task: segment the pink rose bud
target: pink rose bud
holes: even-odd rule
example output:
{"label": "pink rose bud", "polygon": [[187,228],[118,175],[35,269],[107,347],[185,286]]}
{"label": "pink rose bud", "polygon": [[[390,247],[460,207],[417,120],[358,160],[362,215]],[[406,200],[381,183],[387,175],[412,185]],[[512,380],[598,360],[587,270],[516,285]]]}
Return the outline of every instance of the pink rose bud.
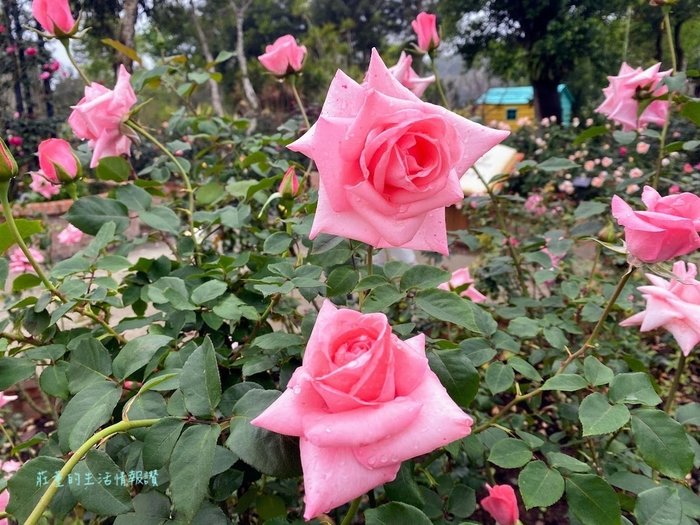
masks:
{"label": "pink rose bud", "polygon": [[83,238],[83,232],[71,224],[70,224],[58,234],[57,239],[59,243],[66,245],[73,245],[77,244],[81,242]]}
{"label": "pink rose bud", "polygon": [[643,142],[639,142],[636,146],[636,152],[639,154],[645,154],[649,151],[650,147],[649,143]]}
{"label": "pink rose bud", "polygon": [[17,47],[15,46],[8,46],[5,48],[6,54],[10,55],[15,53],[17,51]]}
{"label": "pink rose bud", "polygon": [[661,63],[658,63],[645,70],[630,67],[627,63],[623,63],[617,76],[609,76],[610,85],[603,89],[606,99],[595,111],[604,114],[614,121],[622,125],[624,131],[629,131],[644,127],[651,123],[662,126],[668,114],[670,104],[668,100],[653,100],[638,117],[639,97],[649,98],[661,96],[668,92],[668,88],[661,83],[664,77],[668,76],[670,71],[660,72]]}
{"label": "pink rose bud", "polygon": [[412,62],[413,58],[409,55],[402,51],[399,60],[396,64],[388,69],[396,79],[405,87],[412,91],[418,97],[422,96],[429,85],[435,81],[435,76],[433,75],[426,77],[420,77],[412,67]]}
{"label": "pink rose bud", "polygon": [[417,49],[423,53],[429,53],[438,47],[440,40],[438,35],[436,22],[437,18],[436,15],[422,12],[417,15],[415,20],[410,23],[417,36]]}
{"label": "pink rose bud", "polygon": [[52,60],[48,65],[48,67],[49,71],[53,72],[57,72],[60,68],[60,64],[58,61],[54,60]]}
{"label": "pink rose bud", "polygon": [[63,182],[70,182],[81,175],[82,169],[79,161],[68,142],[62,139],[48,139],[39,144],[38,149],[39,165],[45,177],[50,181],[56,184]]}
{"label": "pink rose bud", "polygon": [[18,172],[18,166],[13,156],[5,142],[0,137],[0,182],[6,182],[15,177]]}
{"label": "pink rose bud", "polygon": [[468,298],[476,303],[480,303],[486,301],[487,297],[480,293],[473,285],[474,282],[470,274],[469,269],[465,267],[454,271],[449,281],[441,284],[436,288],[448,291],[455,290],[468,285],[465,289],[461,291],[460,296]]}
{"label": "pink rose bud", "polygon": [[68,119],[68,123],[79,138],[88,140],[88,144],[93,151],[90,167],[96,168],[101,158],[122,155],[130,155],[131,138],[123,133],[123,126],[128,119],[132,107],[137,101],[136,95],[130,83],[130,75],[123,65],[119,69],[118,78],[113,91],[98,83],[94,82],[85,87],[85,95],[74,108]]}
{"label": "pink rose bud", "polygon": [[72,36],[77,30],[77,24],[72,15],[68,0],[33,0],[32,5],[32,14],[49,35],[61,38],[62,37]]}
{"label": "pink rose bud", "polygon": [[14,136],[10,135],[12,136],[8,136],[8,143],[10,146],[17,147],[17,148],[22,146],[24,141],[23,137],[18,136]]}
{"label": "pink rose bud", "polygon": [[470,434],[473,420],[456,405],[429,366],[425,351],[425,334],[403,341],[394,334],[384,313],[364,314],[348,309],[339,309],[327,299],[322,306],[306,347],[301,366],[294,372],[284,392],[261,414],[251,421],[252,425],[285,435],[299,436],[305,495],[304,518],[309,520],[364,494],[369,490],[395,479],[403,461],[427,453]]}
{"label": "pink rose bud", "polygon": [[627,148],[624,146],[620,146],[619,149],[619,154],[622,156],[626,156],[628,152]]}
{"label": "pink rose bud", "polygon": [[36,48],[34,47],[28,47],[24,52],[25,55],[31,57],[36,56],[38,52]]}
{"label": "pink rose bud", "polygon": [[266,46],[264,54],[259,56],[258,59],[265,68],[275,76],[282,77],[298,72],[302,69],[304,60],[307,50],[305,46],[297,44],[296,40],[292,35],[288,34],[278,38],[273,44]]}
{"label": "pink rose bud", "polygon": [[676,194],[681,192],[681,188],[677,185],[673,185],[669,187],[668,193],[671,194]]}
{"label": "pink rose bud", "polygon": [[52,74],[47,71],[42,71],[39,76],[40,80],[44,81],[50,79]]}
{"label": "pink rose bud", "polygon": [[[24,253],[19,247],[15,247],[10,253],[9,260],[9,271],[16,274],[31,272],[35,270]],[[40,251],[30,246],[29,251],[34,259],[38,263],[43,263],[44,258]]]}
{"label": "pink rose bud", "polygon": [[290,166],[285,173],[279,186],[278,191],[282,196],[287,197],[293,197],[297,195],[299,191],[299,181],[294,167]]}
{"label": "pink rose bud", "polygon": [[373,50],[365,81],[360,85],[339,70],[331,84],[319,120],[300,138],[287,147],[314,159],[318,168],[320,181],[318,206],[310,234],[312,239],[322,232],[362,241],[375,247],[399,247],[448,253],[444,208],[463,201],[464,195],[459,180],[475,161],[508,136],[508,132],[486,128],[441,107],[423,102],[403,88],[384,64],[377,51]]}
{"label": "pink rose bud", "polygon": [[648,211],[635,211],[624,201],[616,195],[612,198],[612,213],[619,225],[624,227],[628,253],[645,263],[654,263],[664,261],[693,252],[700,247],[700,197],[689,192],[663,197],[652,187],[646,186],[643,191],[642,200]]}
{"label": "pink rose bud", "polygon": [[499,525],[514,525],[518,523],[519,517],[519,512],[517,499],[514,489],[509,485],[496,485],[492,487],[487,484],[486,486],[490,494],[480,501],[481,506],[494,518]]}
{"label": "pink rose bud", "polygon": [[621,322],[620,326],[629,326],[640,325],[640,331],[644,332],[654,330],[661,327],[669,331],[677,341],[684,355],[688,356],[690,352],[700,341],[700,282],[696,280],[697,268],[695,264],[678,261],[673,265],[674,279],[669,281],[653,274],[645,274],[652,284],[638,287],[646,302],[646,309]]}

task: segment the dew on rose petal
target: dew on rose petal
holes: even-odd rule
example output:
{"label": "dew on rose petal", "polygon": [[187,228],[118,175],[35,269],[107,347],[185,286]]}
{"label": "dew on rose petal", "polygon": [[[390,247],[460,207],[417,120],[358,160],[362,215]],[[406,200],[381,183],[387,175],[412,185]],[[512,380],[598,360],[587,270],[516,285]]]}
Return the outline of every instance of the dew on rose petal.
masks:
{"label": "dew on rose petal", "polygon": [[326,426],[328,427],[325,428],[325,432],[327,433],[331,433],[332,431],[331,427]]}
{"label": "dew on rose petal", "polygon": [[368,458],[367,463],[371,466],[375,465],[376,463],[376,457],[374,456],[372,456]]}
{"label": "dew on rose petal", "polygon": [[386,464],[389,460],[387,456],[386,455],[382,455],[380,458],[380,462],[383,464]]}
{"label": "dew on rose petal", "polygon": [[292,388],[294,394],[299,395],[301,392],[301,387],[298,385],[297,385]]}

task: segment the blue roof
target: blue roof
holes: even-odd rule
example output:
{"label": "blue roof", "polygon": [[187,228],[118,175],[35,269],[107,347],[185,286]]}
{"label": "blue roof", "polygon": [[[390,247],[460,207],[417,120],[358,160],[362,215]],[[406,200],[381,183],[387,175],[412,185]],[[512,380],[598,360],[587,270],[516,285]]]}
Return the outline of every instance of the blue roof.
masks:
{"label": "blue roof", "polygon": [[[509,87],[494,87],[490,88],[476,100],[477,104],[511,105],[528,104],[532,102],[534,98],[534,90],[532,86],[511,86]],[[564,84],[558,84],[558,92],[567,96],[572,99],[572,96]]]}

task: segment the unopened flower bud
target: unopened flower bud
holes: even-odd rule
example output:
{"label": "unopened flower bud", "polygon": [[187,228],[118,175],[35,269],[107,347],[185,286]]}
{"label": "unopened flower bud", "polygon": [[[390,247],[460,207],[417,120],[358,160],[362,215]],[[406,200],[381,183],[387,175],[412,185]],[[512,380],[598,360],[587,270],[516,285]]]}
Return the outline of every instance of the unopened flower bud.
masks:
{"label": "unopened flower bud", "polygon": [[18,166],[13,156],[4,141],[0,137],[0,182],[7,182],[16,176],[18,172]]}
{"label": "unopened flower bud", "polygon": [[281,195],[285,197],[293,197],[297,195],[299,191],[299,181],[293,166],[290,166],[287,171],[286,171],[280,184],[278,190]]}

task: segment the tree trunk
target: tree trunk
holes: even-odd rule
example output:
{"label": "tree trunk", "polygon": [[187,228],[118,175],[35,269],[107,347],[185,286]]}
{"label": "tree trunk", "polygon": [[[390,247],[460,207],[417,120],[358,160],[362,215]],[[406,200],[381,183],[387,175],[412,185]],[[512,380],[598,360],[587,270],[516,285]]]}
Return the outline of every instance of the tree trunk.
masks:
{"label": "tree trunk", "polygon": [[[194,0],[190,0],[191,14],[195,30],[201,46],[203,54],[207,63],[212,64],[214,60],[209,47],[206,37],[199,20],[194,3]],[[225,113],[223,108],[221,96],[218,82],[210,78],[208,82],[211,95],[212,108],[217,116],[223,117]]]}
{"label": "tree trunk", "polygon": [[[120,22],[119,37],[120,42],[131,49],[135,48],[135,30],[138,14],[138,0],[124,0],[123,5],[124,14]],[[117,60],[117,64],[123,64],[130,73],[133,71],[133,62],[131,58],[121,53],[118,53]]]}
{"label": "tree trunk", "polygon": [[537,119],[541,119],[547,117],[556,116],[558,123],[561,123],[561,105],[558,90],[559,81],[548,79],[531,79],[534,91],[534,96],[535,110]]}
{"label": "tree trunk", "polygon": [[685,20],[681,20],[676,23],[673,28],[673,33],[674,45],[676,53],[677,66],[679,71],[685,71],[685,66],[684,62],[685,60],[685,55],[684,50],[682,46],[681,33],[682,27]]}
{"label": "tree trunk", "polygon": [[236,49],[236,54],[241,74],[244,93],[252,111],[257,114],[259,107],[259,102],[256,94],[248,75],[247,62],[244,51],[244,34],[243,25],[246,11],[251,4],[252,0],[245,0],[239,5],[235,0],[231,0],[231,4],[236,21],[237,38]]}
{"label": "tree trunk", "polygon": [[[15,51],[14,60],[14,68],[12,72],[13,80],[13,90],[15,101],[15,112],[21,117],[24,115],[25,109],[20,78],[20,67],[19,60],[17,55],[18,51]],[[3,0],[2,2],[5,18],[8,22],[7,33],[8,43],[12,46],[17,47],[17,44],[14,38],[11,26],[14,0]]]}

